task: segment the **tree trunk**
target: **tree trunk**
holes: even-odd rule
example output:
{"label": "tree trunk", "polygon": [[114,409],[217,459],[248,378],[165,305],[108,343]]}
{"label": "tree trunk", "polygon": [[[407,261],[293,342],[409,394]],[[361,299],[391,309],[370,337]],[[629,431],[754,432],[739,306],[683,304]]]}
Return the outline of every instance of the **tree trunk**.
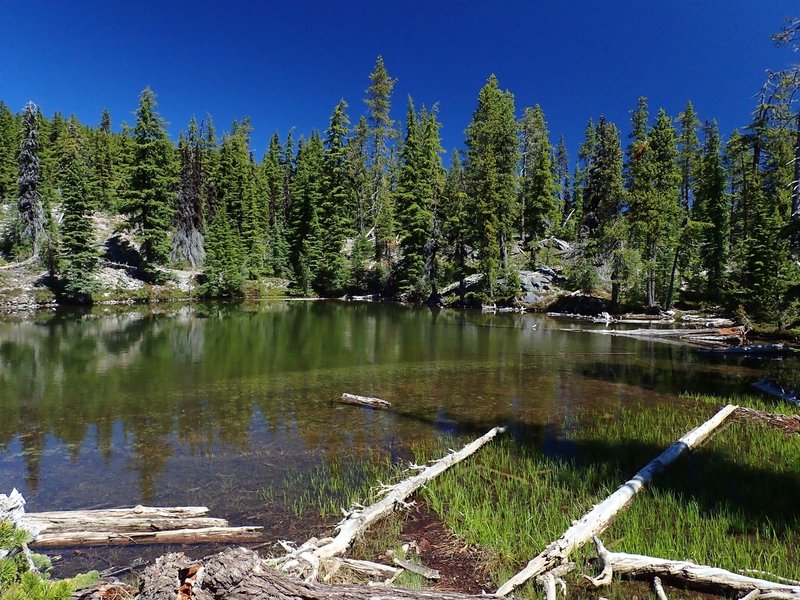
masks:
{"label": "tree trunk", "polygon": [[529,579],[539,575],[566,561],[571,552],[585,544],[608,527],[619,512],[627,507],[637,493],[659,473],[685,453],[703,443],[724,420],[738,408],[734,405],[727,405],[706,422],[687,433],[639,471],[636,475],[572,525],[564,534],[528,563],[526,567],[505,583],[498,590],[496,595],[505,596]]}
{"label": "tree trunk", "polygon": [[343,393],[341,397],[336,400],[337,403],[355,405],[376,409],[391,409],[392,405],[390,402],[378,398],[355,395],[347,393]]}

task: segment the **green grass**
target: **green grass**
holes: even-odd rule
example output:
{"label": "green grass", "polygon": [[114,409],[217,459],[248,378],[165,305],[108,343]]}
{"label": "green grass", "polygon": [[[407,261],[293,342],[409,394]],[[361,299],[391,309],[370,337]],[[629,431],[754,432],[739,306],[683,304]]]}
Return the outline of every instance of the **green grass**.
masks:
{"label": "green grass", "polygon": [[[586,425],[567,432],[562,451],[576,456],[571,460],[548,457],[538,449],[506,438],[484,448],[476,457],[444,474],[422,493],[428,503],[460,537],[493,550],[490,571],[498,583],[508,578],[569,526],[686,431],[697,425],[711,414],[706,400],[674,406],[628,410],[593,420]],[[670,469],[633,502],[601,538],[611,550],[688,560],[735,570],[749,567],[800,579],[800,436],[790,436],[761,424],[732,422],[707,445]],[[587,548],[578,557],[586,558],[593,553]]]}
{"label": "green grass", "polygon": [[[559,428],[542,452],[542,439],[521,425],[481,449],[476,455],[447,471],[424,489],[420,495],[456,535],[484,549],[489,571],[498,584],[506,580],[593,506],[616,489],[685,432],[701,423],[728,400],[705,396],[679,397],[670,405],[628,406],[613,414],[586,413]],[[695,453],[672,466],[641,493],[601,537],[610,550],[687,560],[737,571],[748,567],[796,579],[800,576],[800,439],[760,423],[729,420],[720,432]],[[340,518],[341,508],[375,501],[378,482],[391,483],[409,475],[385,456],[367,453],[359,458],[322,463],[309,474],[291,471],[275,489],[264,489],[264,500],[283,497],[298,517],[312,513],[325,518]],[[356,556],[375,560],[390,547],[398,551],[403,518],[395,515],[376,528],[353,550]],[[442,455],[460,443],[448,438],[435,445],[415,449],[418,464]],[[790,413],[792,409],[754,398],[735,398],[732,402],[757,409]],[[580,572],[592,572],[593,548],[587,547],[576,553]],[[628,597],[641,588],[624,583],[621,590],[602,592],[609,597]],[[581,586],[576,574],[570,584],[573,590]],[[402,581],[402,585],[423,585],[422,581]]]}

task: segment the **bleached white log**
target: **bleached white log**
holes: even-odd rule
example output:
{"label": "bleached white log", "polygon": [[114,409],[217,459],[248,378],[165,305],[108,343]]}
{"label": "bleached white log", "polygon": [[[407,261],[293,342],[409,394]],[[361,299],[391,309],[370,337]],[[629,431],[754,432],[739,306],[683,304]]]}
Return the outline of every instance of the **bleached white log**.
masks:
{"label": "bleached white log", "polygon": [[345,553],[357,538],[363,535],[371,525],[395,511],[399,507],[408,507],[406,499],[419,489],[450,467],[469,457],[500,433],[505,432],[505,427],[495,427],[485,434],[462,448],[435,461],[423,469],[417,474],[394,485],[385,487],[382,491],[384,497],[379,501],[367,507],[353,508],[345,518],[337,526],[338,532],[334,538],[319,541],[313,538],[294,550],[289,544],[283,544],[287,551],[287,555],[268,561],[274,566],[279,566],[281,570],[304,576],[308,580],[316,579],[322,563]]}
{"label": "bleached white log", "polygon": [[193,543],[209,543],[241,541],[258,538],[262,534],[263,527],[245,526],[247,527],[211,527],[157,531],[131,531],[127,532],[109,531],[74,531],[55,533],[42,533],[29,545],[34,548],[73,547],[105,545],[151,544],[174,543],[188,544]]}
{"label": "bleached white log", "polygon": [[658,599],[659,600],[668,600],[661,581],[660,577],[656,576],[653,580],[654,591]]}
{"label": "bleached white log", "polygon": [[346,393],[343,393],[341,397],[337,401],[338,403],[345,404],[363,406],[376,409],[389,409],[393,406],[390,402],[374,397],[369,397]]}
{"label": "bleached white log", "polygon": [[502,585],[496,595],[505,596],[532,577],[539,575],[565,561],[573,550],[582,546],[607,528],[618,513],[630,503],[635,495],[661,471],[685,453],[703,443],[726,418],[738,408],[734,405],[728,405],[716,413],[711,419],[687,433],[675,442],[660,455],[645,466],[638,473],[566,530],[560,538],[549,545],[522,570]]}
{"label": "bleached white log", "polygon": [[594,540],[598,555],[604,565],[603,574],[600,578],[587,578],[597,586],[607,585],[611,578],[607,573],[614,574],[636,576],[656,576],[678,581],[682,584],[706,589],[723,590],[727,592],[746,593],[749,598],[771,598],[787,600],[800,600],[800,587],[751,577],[714,567],[694,564],[690,562],[669,560],[640,555],[614,552],[607,550],[596,536]]}

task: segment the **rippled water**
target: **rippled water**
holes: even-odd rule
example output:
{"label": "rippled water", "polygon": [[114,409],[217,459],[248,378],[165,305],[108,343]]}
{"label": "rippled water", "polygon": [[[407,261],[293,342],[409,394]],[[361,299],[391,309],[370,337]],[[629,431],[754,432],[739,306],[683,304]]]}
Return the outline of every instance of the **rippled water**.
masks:
{"label": "rippled water", "polygon": [[[264,501],[258,491],[334,458],[355,457],[368,450],[375,455],[406,456],[410,446],[447,433],[473,435],[501,423],[515,424],[546,451],[563,452],[557,441],[563,428],[581,426],[576,419],[642,403],[681,402],[679,392],[740,393],[774,364],[770,362],[721,359],[700,355],[682,346],[570,331],[588,326],[535,315],[498,315],[410,308],[398,305],[295,301],[241,305],[211,305],[118,309],[39,314],[34,318],[6,318],[0,325],[0,492],[16,487],[27,497],[30,511],[135,505],[205,505],[235,523],[264,525],[267,539],[302,534],[282,494]],[[378,412],[332,404],[343,391],[382,397],[395,403],[395,412]]]}

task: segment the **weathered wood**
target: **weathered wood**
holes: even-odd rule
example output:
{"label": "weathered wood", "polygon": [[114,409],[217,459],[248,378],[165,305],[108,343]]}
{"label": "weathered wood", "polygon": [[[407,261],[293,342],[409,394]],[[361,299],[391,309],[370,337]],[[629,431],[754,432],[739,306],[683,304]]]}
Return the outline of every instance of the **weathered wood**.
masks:
{"label": "weathered wood", "polygon": [[336,400],[338,403],[345,404],[362,406],[375,409],[389,409],[393,406],[390,402],[377,398],[357,395],[343,392],[342,397]]}
{"label": "weathered wood", "polygon": [[[486,600],[494,597],[485,595],[477,596],[431,590],[408,590],[376,586],[328,585],[288,576],[270,568],[266,560],[260,558],[252,551],[242,548],[229,548],[200,562],[192,561],[182,554],[170,554],[157,559],[156,563],[145,570],[138,600],[174,600],[178,598],[191,598],[199,600],[416,600]],[[184,596],[177,595],[180,589]]]}
{"label": "weathered wood", "polygon": [[425,468],[420,467],[421,472],[394,485],[384,487],[382,493],[384,497],[379,501],[367,507],[353,508],[337,526],[338,532],[334,539],[317,540],[313,538],[296,549],[292,549],[286,544],[287,554],[271,561],[273,565],[281,567],[282,570],[297,574],[301,574],[308,579],[316,579],[320,570],[321,563],[334,557],[342,555],[347,551],[356,539],[363,535],[371,525],[395,511],[398,506],[403,507],[408,506],[406,499],[419,489],[450,467],[469,457],[500,433],[505,432],[505,427],[495,427],[485,434],[462,448],[435,461]]}
{"label": "weathered wood", "polygon": [[597,587],[610,584],[614,574],[635,576],[657,576],[697,588],[739,593],[747,593],[758,590],[751,598],[771,598],[791,600],[800,600],[800,586],[786,584],[755,578],[714,567],[699,565],[686,561],[677,561],[632,554],[611,552],[607,550],[596,536],[594,540],[598,555],[604,565],[603,572],[596,578],[586,578]]}
{"label": "weathered wood", "polygon": [[573,550],[582,546],[607,528],[618,513],[630,503],[635,495],[660,472],[685,453],[701,444],[738,408],[734,405],[728,405],[716,413],[711,419],[687,433],[639,471],[636,475],[568,528],[560,538],[552,543],[528,563],[526,567],[502,585],[496,593],[501,596],[505,596],[532,577],[537,576],[564,562]]}
{"label": "weathered wood", "polygon": [[437,580],[441,578],[439,571],[411,561],[399,558],[400,557],[393,557],[393,562],[397,565],[408,571],[415,573],[429,580]]}
{"label": "weathered wood", "polygon": [[146,518],[125,518],[101,517],[94,519],[67,519],[59,520],[41,519],[37,513],[28,513],[25,518],[26,522],[38,528],[41,534],[58,534],[85,531],[102,531],[120,533],[135,531],[161,531],[187,529],[224,528],[230,526],[226,519],[206,517],[190,518],[170,518],[166,517]]}
{"label": "weathered wood", "polygon": [[33,548],[77,547],[108,545],[154,544],[179,543],[183,544],[202,543],[234,542],[260,538],[263,527],[245,526],[247,527],[212,527],[159,531],[133,531],[120,533],[116,531],[72,531],[56,533],[43,533],[29,545]]}

